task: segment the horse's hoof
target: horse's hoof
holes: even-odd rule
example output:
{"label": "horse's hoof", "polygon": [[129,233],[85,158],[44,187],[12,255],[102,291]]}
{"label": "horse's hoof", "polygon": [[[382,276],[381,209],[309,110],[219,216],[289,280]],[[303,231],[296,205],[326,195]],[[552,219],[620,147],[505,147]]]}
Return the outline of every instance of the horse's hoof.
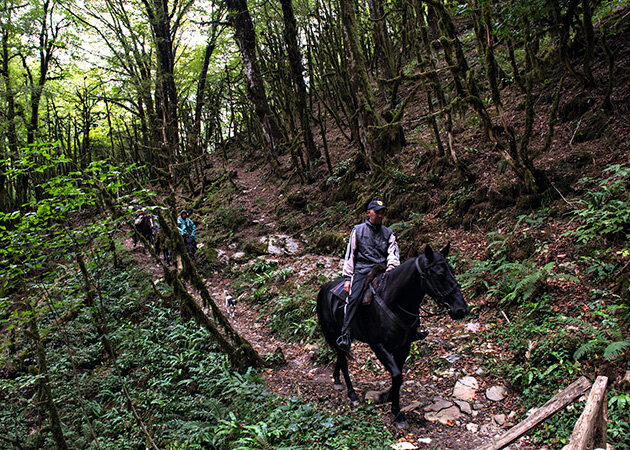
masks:
{"label": "horse's hoof", "polygon": [[360,404],[361,403],[357,400],[353,400],[352,399],[351,404],[354,407],[358,407]]}
{"label": "horse's hoof", "polygon": [[343,387],[341,383],[334,383],[333,386],[335,390],[339,390],[338,391],[343,389]]}

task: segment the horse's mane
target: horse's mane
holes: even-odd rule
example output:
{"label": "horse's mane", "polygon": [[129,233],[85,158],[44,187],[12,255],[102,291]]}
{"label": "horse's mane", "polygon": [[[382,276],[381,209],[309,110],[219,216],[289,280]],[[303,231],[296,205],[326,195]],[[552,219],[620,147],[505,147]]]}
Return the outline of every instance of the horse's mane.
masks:
{"label": "horse's mane", "polygon": [[396,278],[399,274],[405,270],[408,270],[407,267],[412,264],[415,264],[416,257],[411,257],[402,263],[398,266],[389,271],[384,272],[381,277],[379,283],[377,290],[378,294],[382,294],[389,284],[391,280]]}

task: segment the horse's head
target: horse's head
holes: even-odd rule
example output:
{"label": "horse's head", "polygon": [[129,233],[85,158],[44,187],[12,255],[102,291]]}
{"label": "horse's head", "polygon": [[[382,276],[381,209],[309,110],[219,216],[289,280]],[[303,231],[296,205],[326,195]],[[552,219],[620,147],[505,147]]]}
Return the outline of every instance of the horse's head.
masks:
{"label": "horse's head", "polygon": [[455,278],[453,269],[449,264],[446,258],[450,249],[450,242],[446,247],[439,252],[434,252],[429,245],[426,246],[424,254],[426,261],[420,262],[421,256],[416,261],[416,265],[418,270],[425,281],[426,285],[427,293],[437,301],[441,305],[448,308],[448,312],[452,319],[461,319],[469,313],[469,309],[461,293],[460,286]]}

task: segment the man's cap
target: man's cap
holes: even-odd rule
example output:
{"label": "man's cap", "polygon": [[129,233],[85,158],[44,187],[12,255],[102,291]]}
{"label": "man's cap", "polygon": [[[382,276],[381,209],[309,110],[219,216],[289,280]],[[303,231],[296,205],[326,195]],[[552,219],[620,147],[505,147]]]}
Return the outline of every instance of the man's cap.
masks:
{"label": "man's cap", "polygon": [[386,207],[384,203],[382,201],[378,200],[373,200],[368,204],[367,209],[367,210],[371,210],[378,211],[385,208]]}
{"label": "man's cap", "polygon": [[181,211],[180,216],[185,214],[188,215],[187,209],[186,211],[185,209]]}

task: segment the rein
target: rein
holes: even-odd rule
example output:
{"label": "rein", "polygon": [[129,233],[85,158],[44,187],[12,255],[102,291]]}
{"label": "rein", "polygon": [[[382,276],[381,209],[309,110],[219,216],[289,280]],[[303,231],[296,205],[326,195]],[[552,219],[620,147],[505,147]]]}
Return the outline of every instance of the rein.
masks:
{"label": "rein", "polygon": [[[425,271],[421,268],[417,257],[415,261],[415,267],[427,287],[435,293],[434,299],[442,311],[437,313],[429,313],[419,304],[419,309],[424,312],[423,318],[432,317],[445,314],[448,311],[449,305],[444,299],[451,295],[457,288],[456,283],[447,291],[443,293],[437,294],[439,290],[435,288],[431,280],[426,276]],[[408,328],[407,335],[413,329],[420,319],[420,314],[414,313],[407,310],[396,304],[396,308],[405,314],[414,319],[411,325],[406,324],[383,300],[378,294],[370,282],[369,287],[373,295],[376,302],[388,317],[392,321],[402,328]],[[440,264],[440,262],[435,262],[425,267],[425,270],[436,265]]]}

